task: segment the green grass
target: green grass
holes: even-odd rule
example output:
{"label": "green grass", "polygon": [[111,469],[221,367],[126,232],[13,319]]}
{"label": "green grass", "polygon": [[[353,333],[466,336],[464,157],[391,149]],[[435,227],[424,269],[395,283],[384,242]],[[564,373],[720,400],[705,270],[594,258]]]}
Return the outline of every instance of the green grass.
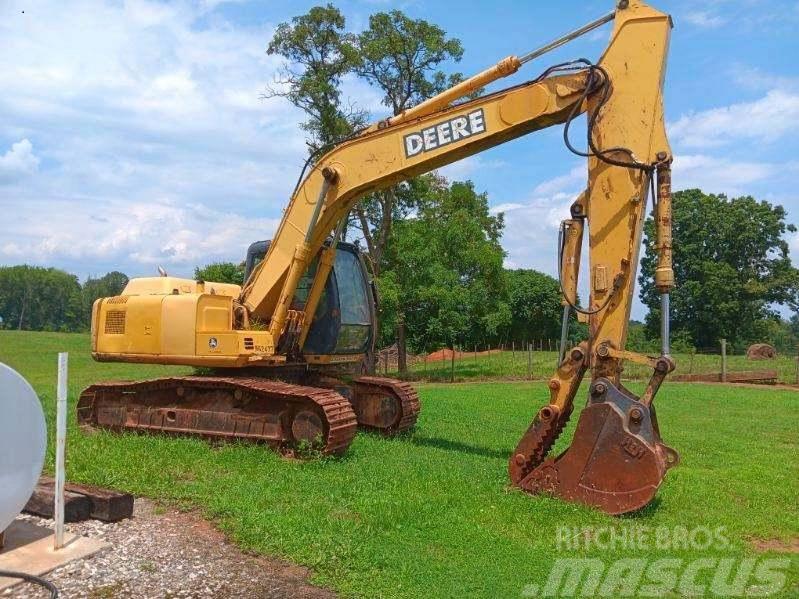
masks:
{"label": "green grass", "polygon": [[[309,462],[287,461],[260,447],[237,444],[214,448],[198,440],[100,433],[87,435],[77,430],[71,412],[68,445],[68,477],[73,480],[115,487],[181,506],[198,508],[247,550],[281,556],[314,569],[314,582],[331,587],[347,597],[519,597],[528,583],[543,583],[556,556],[573,555],[556,547],[558,527],[722,527],[731,547],[709,553],[696,550],[622,549],[592,549],[589,555],[608,561],[624,557],[683,558],[756,556],[751,539],[795,540],[799,535],[799,482],[799,393],[783,390],[676,384],[665,385],[658,399],[658,414],[665,441],[682,453],[683,463],[669,473],[656,501],[638,515],[620,519],[547,498],[530,497],[507,487],[506,458],[547,396],[543,383],[510,382],[420,386],[424,410],[415,433],[392,441],[361,432],[344,458]],[[0,359],[26,375],[41,396],[49,421],[53,421],[57,350],[70,351],[70,401],[72,409],[81,387],[102,379],[152,377],[186,369],[93,363],[88,356],[88,338],[81,335],[1,332]],[[784,598],[799,594],[799,561],[793,556]],[[563,449],[577,419],[557,445]]]}
{"label": "green grass", "polygon": [[[533,381],[550,377],[555,370],[558,356],[554,351],[532,351],[532,368],[528,371],[528,354],[522,351],[505,351],[495,350],[489,355],[483,352],[476,354],[469,352],[455,360],[454,377],[456,381],[510,379],[527,380],[531,371]],[[777,370],[780,383],[791,384],[797,383],[797,365],[795,356],[780,355],[775,360],[759,361],[748,360],[742,355],[732,355],[727,357],[729,372],[760,370]],[[673,354],[678,367],[675,374],[717,373],[721,371],[721,355],[695,354]],[[411,378],[436,382],[449,382],[452,375],[452,366],[450,361],[432,361],[416,360],[408,365]],[[628,380],[647,380],[652,370],[642,365],[626,363],[623,377]]]}

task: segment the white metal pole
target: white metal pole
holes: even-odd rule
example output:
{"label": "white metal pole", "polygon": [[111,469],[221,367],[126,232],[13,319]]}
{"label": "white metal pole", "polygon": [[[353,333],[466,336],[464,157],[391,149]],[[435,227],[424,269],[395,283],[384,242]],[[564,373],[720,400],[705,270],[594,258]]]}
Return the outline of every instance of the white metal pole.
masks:
{"label": "white metal pole", "polygon": [[55,479],[55,505],[54,509],[55,527],[55,550],[61,549],[64,545],[64,497],[65,475],[65,448],[66,442],[68,362],[68,353],[63,352],[58,354],[58,379],[56,409],[56,421],[57,425],[56,434]]}

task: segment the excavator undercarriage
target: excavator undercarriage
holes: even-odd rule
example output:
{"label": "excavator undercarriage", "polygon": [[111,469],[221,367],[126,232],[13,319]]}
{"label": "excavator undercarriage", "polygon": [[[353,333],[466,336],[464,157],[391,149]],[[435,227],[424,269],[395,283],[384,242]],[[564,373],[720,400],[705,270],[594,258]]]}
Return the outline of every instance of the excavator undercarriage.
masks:
{"label": "excavator undercarriage", "polygon": [[340,455],[346,451],[353,439],[358,426],[390,436],[407,431],[415,425],[420,409],[418,394],[408,383],[386,378],[360,376],[347,383],[340,379],[310,377],[306,385],[237,373],[236,376],[200,376],[174,377],[134,382],[106,382],[89,386],[80,395],[77,410],[79,424],[88,428],[101,428],[115,431],[156,432],[180,435],[194,435],[209,439],[227,441],[236,440],[266,443],[286,455],[292,455],[299,447],[309,447],[326,455]]}

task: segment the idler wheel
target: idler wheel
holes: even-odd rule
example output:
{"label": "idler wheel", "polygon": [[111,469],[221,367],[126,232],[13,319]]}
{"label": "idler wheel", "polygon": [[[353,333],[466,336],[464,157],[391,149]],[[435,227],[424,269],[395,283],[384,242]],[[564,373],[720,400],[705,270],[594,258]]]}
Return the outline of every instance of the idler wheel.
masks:
{"label": "idler wheel", "polygon": [[291,425],[292,435],[296,442],[305,441],[311,444],[324,435],[324,431],[322,419],[313,411],[304,410],[297,413],[294,418]]}

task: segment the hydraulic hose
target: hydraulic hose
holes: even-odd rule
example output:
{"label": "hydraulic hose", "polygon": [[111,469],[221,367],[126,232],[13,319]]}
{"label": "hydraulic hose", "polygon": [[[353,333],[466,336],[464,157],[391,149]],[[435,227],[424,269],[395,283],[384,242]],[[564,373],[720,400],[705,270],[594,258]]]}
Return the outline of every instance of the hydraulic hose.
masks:
{"label": "hydraulic hose", "polygon": [[9,578],[14,578],[38,585],[46,589],[50,592],[50,599],[57,599],[60,593],[57,587],[50,581],[34,575],[24,573],[0,570],[0,577]]}

